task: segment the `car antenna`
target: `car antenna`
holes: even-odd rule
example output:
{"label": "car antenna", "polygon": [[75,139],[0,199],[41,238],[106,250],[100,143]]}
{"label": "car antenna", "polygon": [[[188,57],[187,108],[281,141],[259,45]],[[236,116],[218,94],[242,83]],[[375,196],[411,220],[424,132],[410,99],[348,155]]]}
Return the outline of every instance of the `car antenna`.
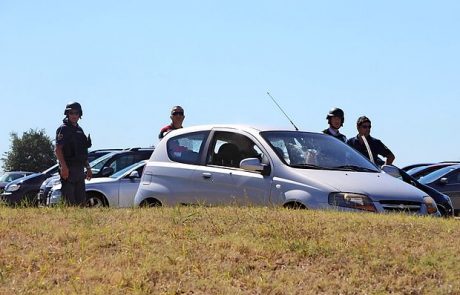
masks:
{"label": "car antenna", "polygon": [[297,132],[299,129],[297,127],[292,121],[289,117],[280,106],[270,93],[270,92],[267,91],[267,94],[272,100],[281,111],[286,117],[289,121],[294,127]]}

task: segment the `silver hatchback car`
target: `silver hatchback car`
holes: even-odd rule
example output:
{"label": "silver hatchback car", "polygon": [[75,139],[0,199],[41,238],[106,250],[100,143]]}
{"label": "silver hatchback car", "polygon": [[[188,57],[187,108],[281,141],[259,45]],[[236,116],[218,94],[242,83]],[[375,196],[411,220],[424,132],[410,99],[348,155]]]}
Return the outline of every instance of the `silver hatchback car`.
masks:
{"label": "silver hatchback car", "polygon": [[145,168],[134,202],[138,206],[176,205],[181,204],[224,205],[222,204],[278,205],[295,208],[322,209],[336,209],[350,211],[391,212],[405,212],[422,215],[431,214],[438,214],[435,202],[425,193],[385,173],[352,148],[331,136],[318,133],[296,131],[261,129],[246,126],[221,125],[217,126],[199,126],[175,130],[160,141]]}
{"label": "silver hatchback car", "polygon": [[[94,178],[90,180],[86,180],[86,187],[87,207],[101,207],[105,206],[116,207],[132,207],[134,198],[139,185],[142,173],[147,161],[145,160],[131,165],[107,177]],[[48,200],[47,205],[51,206],[60,203],[62,198],[61,187],[60,182],[53,186],[50,192],[50,196]]]}

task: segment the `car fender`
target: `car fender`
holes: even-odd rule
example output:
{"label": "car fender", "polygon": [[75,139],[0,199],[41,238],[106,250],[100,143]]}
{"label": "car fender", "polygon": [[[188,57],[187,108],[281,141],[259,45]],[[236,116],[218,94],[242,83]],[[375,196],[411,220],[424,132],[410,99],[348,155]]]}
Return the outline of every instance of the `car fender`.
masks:
{"label": "car fender", "polygon": [[171,193],[170,189],[163,185],[158,183],[151,182],[148,184],[142,184],[142,180],[141,183],[139,187],[135,196],[134,203],[135,206],[139,206],[144,200],[149,199],[153,199],[157,200],[162,203],[160,204],[166,205],[168,204],[167,200],[167,196]]}
{"label": "car fender", "polygon": [[291,203],[301,203],[307,208],[317,209],[322,208],[328,207],[327,200],[327,195],[324,199],[325,202],[320,202],[319,200],[321,199],[307,191],[303,190],[296,189],[292,189],[285,192],[284,191],[284,195],[285,201],[284,199],[283,205],[285,205]]}

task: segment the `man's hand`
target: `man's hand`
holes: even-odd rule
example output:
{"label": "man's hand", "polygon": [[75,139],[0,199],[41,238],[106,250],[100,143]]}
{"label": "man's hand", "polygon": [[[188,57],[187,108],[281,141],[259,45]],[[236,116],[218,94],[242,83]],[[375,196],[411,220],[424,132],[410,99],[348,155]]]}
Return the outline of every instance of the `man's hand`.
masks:
{"label": "man's hand", "polygon": [[62,178],[62,179],[66,180],[69,176],[69,170],[67,166],[65,165],[61,165],[60,170],[60,175]]}
{"label": "man's hand", "polygon": [[92,178],[92,171],[90,167],[87,167],[86,172],[86,179],[89,180]]}

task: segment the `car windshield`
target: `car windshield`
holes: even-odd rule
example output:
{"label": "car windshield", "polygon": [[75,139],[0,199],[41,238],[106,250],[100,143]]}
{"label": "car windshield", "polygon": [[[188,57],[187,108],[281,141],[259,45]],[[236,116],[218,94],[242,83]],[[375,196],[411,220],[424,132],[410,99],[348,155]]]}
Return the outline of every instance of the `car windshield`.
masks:
{"label": "car windshield", "polygon": [[17,173],[4,173],[0,178],[0,182],[10,182],[16,179],[23,177],[23,176],[27,174],[23,173],[25,174]]}
{"label": "car windshield", "polygon": [[122,176],[130,170],[133,170],[134,168],[139,166],[139,163],[135,163],[131,165],[126,167],[119,171],[111,175],[110,178],[114,178],[114,179],[118,178]]}
{"label": "car windshield", "polygon": [[419,182],[425,184],[431,183],[442,177],[446,174],[453,170],[457,169],[456,168],[451,166],[447,166],[447,167],[442,168],[434,171],[418,179]]}
{"label": "car windshield", "polygon": [[323,169],[352,171],[369,172],[379,172],[380,170],[361,154],[346,144],[335,138],[324,134],[295,131],[267,131],[261,133],[262,137],[269,143],[275,152],[283,162],[292,167],[310,169]]}
{"label": "car windshield", "polygon": [[425,168],[429,166],[430,165],[423,165],[425,166],[421,166],[409,169],[407,172],[406,170],[407,174],[412,175],[419,172],[420,171],[424,170]]}

